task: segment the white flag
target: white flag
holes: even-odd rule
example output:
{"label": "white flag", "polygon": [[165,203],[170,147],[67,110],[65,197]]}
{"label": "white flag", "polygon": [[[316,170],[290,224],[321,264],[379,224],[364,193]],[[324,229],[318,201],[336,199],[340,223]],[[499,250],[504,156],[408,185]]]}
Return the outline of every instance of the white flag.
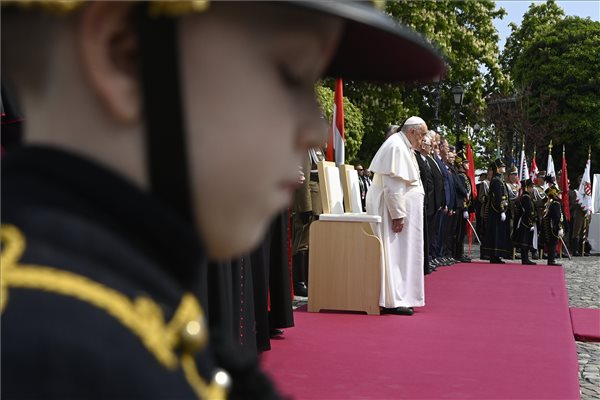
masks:
{"label": "white flag", "polygon": [[521,154],[520,164],[519,175],[519,181],[524,181],[530,178],[529,171],[527,164],[527,160],[525,155],[525,151],[526,150],[522,149]]}
{"label": "white flag", "polygon": [[592,186],[590,176],[591,165],[591,161],[592,160],[588,159],[582,179],[579,187],[576,193],[577,202],[584,211],[589,215],[592,211]]}
{"label": "white flag", "polygon": [[[556,175],[554,167],[553,159],[551,154],[549,151],[548,159],[546,175],[548,177],[552,177],[555,182],[556,179]],[[549,185],[545,184],[544,183],[544,188],[545,188]]]}

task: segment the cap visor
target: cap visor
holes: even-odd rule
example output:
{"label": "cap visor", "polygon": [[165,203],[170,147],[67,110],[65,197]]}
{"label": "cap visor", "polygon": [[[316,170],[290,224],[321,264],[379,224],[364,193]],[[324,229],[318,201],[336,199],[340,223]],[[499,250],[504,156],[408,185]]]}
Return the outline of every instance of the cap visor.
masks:
{"label": "cap visor", "polygon": [[333,2],[329,1],[317,2],[309,1],[307,2],[293,2],[299,5],[343,18],[347,24],[336,53],[327,71],[328,76],[354,80],[363,80],[381,82],[404,82],[409,81],[421,82],[441,79],[446,69],[441,53],[416,32],[402,25],[363,2]]}

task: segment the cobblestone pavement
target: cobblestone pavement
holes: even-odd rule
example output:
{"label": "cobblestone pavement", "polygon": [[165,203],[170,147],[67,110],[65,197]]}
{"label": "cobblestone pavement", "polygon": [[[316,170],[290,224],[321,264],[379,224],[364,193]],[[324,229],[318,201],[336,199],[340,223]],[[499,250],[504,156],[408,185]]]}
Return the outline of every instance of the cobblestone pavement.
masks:
{"label": "cobblestone pavement", "polygon": [[[563,260],[563,266],[565,270],[566,281],[569,294],[569,304],[571,307],[586,308],[600,308],[600,255],[594,255],[590,257],[574,257],[572,261]],[[600,343],[597,342],[593,343],[577,342],[577,348],[579,363],[579,376],[582,400],[600,399]]]}
{"label": "cobblestone pavement", "polygon": [[[569,307],[586,308],[600,308],[600,254],[593,254],[589,257],[574,257],[572,261],[564,258],[560,261],[563,265],[569,296]],[[600,400],[600,343],[576,342],[579,362],[579,377],[582,400]],[[307,297],[296,297],[294,301],[294,309],[307,303]],[[478,250],[475,245],[471,255],[475,259],[479,257]]]}

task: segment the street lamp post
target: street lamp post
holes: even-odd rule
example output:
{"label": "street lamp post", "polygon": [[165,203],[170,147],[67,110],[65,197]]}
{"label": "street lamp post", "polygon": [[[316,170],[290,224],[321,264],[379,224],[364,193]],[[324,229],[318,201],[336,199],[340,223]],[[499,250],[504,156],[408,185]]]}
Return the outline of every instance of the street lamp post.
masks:
{"label": "street lamp post", "polygon": [[458,153],[462,148],[462,143],[460,139],[460,117],[459,112],[462,105],[464,92],[463,88],[459,85],[457,85],[452,88],[452,93],[455,106],[455,112],[456,134],[456,152]]}

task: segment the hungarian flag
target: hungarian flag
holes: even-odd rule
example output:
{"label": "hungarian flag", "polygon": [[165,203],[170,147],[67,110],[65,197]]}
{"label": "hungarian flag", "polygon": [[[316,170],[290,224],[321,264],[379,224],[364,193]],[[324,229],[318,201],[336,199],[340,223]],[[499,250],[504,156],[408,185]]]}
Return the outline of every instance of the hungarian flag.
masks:
{"label": "hungarian flag", "polygon": [[563,211],[568,222],[571,218],[570,213],[569,190],[568,179],[567,165],[564,146],[563,144],[562,163],[562,169],[560,183],[560,188],[562,192],[562,199]]}
{"label": "hungarian flag", "polygon": [[[467,175],[471,184],[472,190],[472,201],[475,201],[477,197],[477,189],[475,183],[475,167],[473,153],[472,148],[470,143],[468,143],[466,149],[466,158],[469,163],[469,170],[467,171]],[[467,230],[469,245],[469,251],[468,255],[470,256],[472,243],[472,239],[473,233],[471,227],[471,225],[467,224]],[[472,211],[469,215],[469,220],[472,224],[475,219],[475,215]]]}
{"label": "hungarian flag", "polygon": [[530,173],[530,178],[534,184],[537,183],[535,182],[539,171],[536,162],[536,152],[534,149],[534,152],[531,164]]}
{"label": "hungarian flag", "polygon": [[467,173],[467,175],[469,178],[471,184],[472,190],[472,196],[473,200],[477,198],[477,189],[475,183],[475,167],[473,153],[472,148],[470,143],[468,143],[466,149],[466,157],[469,163],[469,169]]}
{"label": "hungarian flag", "polygon": [[577,198],[577,202],[586,214],[591,214],[592,210],[592,186],[590,177],[591,163],[591,153],[590,151],[583,176],[580,185],[576,194]]}
{"label": "hungarian flag", "polygon": [[344,142],[345,138],[344,129],[344,118],[343,95],[343,84],[342,79],[338,78],[336,81],[336,88],[335,92],[331,128],[326,151],[326,159],[329,161],[334,161],[338,166],[345,163],[345,149]]}

